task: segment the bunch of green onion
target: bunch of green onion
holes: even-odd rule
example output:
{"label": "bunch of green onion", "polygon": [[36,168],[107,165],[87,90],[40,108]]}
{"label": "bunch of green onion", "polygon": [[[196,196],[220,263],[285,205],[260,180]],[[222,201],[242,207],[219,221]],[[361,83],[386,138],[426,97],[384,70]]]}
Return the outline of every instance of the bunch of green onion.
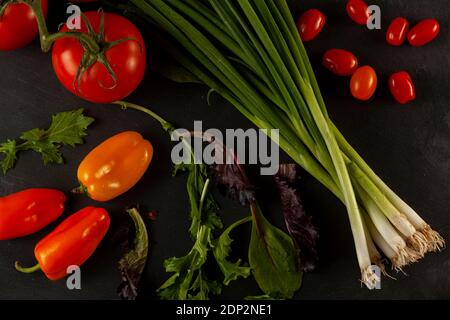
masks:
{"label": "bunch of green onion", "polygon": [[400,270],[405,266],[422,258],[426,252],[441,250],[445,241],[409,206],[384,183],[349,144],[332,122],[329,117],[307,54],[300,38],[286,0],[131,0],[137,13],[172,36],[174,41],[160,39],[164,47],[180,64],[213,90],[225,98],[258,127],[265,129],[280,129],[279,146],[294,160],[332,192],[346,205],[356,248],[357,257],[361,271],[361,281],[371,287],[379,280],[371,267],[372,263],[384,270],[381,252],[388,258],[395,270]]}

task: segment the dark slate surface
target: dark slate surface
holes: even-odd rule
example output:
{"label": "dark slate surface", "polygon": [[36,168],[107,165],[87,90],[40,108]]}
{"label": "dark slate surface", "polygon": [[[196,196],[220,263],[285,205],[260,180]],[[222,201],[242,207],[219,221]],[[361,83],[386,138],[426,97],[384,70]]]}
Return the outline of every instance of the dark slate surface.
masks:
{"label": "dark slate surface", "polygon": [[[420,1],[416,0],[372,1],[382,7],[383,30],[371,32],[351,22],[345,12],[345,1],[296,1],[297,11],[316,6],[326,14],[328,22],[320,37],[307,45],[330,113],[345,135],[382,178],[449,240],[450,232],[448,215],[450,182],[449,35],[447,24],[450,18],[447,0]],[[142,283],[142,297],[154,298],[154,290],[168,277],[162,266],[164,258],[183,255],[191,245],[187,234],[188,220],[184,177],[171,178],[170,143],[157,124],[135,112],[124,112],[115,107],[89,104],[73,96],[61,86],[53,73],[50,55],[43,54],[36,43],[21,50],[0,54],[0,139],[15,138],[24,130],[48,125],[51,114],[83,106],[96,120],[84,145],[76,148],[64,148],[66,165],[44,167],[37,155],[30,153],[21,155],[16,168],[0,179],[0,194],[4,195],[31,187],[50,187],[68,191],[75,185],[77,165],[90,149],[108,137],[124,130],[137,130],[153,142],[156,151],[153,163],[143,179],[132,191],[107,204],[115,222],[125,206],[138,203],[160,212],[157,221],[148,223],[151,241],[149,262]],[[428,255],[424,261],[405,269],[409,276],[397,274],[397,281],[383,278],[382,290],[372,291],[359,287],[359,272],[345,208],[327,190],[304,173],[301,189],[306,208],[320,229],[320,264],[316,271],[305,276],[304,284],[296,298],[303,299],[423,299],[450,298],[450,251]],[[12,267],[16,259],[32,265],[34,244],[57,225],[53,224],[33,236],[0,243],[0,299],[115,299],[120,276],[115,267],[122,251],[107,238],[95,254],[82,268],[82,291],[67,291],[64,281],[50,282],[40,273],[29,275],[18,274]],[[217,98],[210,108],[206,102],[207,89],[199,86],[174,84],[149,71],[142,85],[128,100],[149,106],[180,127],[191,128],[194,120],[203,120],[206,128],[247,128],[252,126],[234,108]],[[363,103],[351,99],[348,88],[348,79],[339,79],[326,72],[320,65],[321,56],[326,49],[335,47],[350,49],[359,57],[361,64],[370,64],[378,71],[380,88],[370,102]],[[399,15],[407,17],[413,23],[430,16],[439,19],[443,29],[438,39],[424,48],[412,48],[407,45],[400,48],[389,47],[384,40],[384,34],[390,20]],[[404,69],[409,71],[415,81],[418,96],[416,101],[406,106],[395,104],[387,89],[387,78],[390,73]],[[267,182],[259,191],[266,214],[276,225],[283,226],[269,178],[256,181]],[[240,281],[224,289],[223,298],[231,299],[259,293],[252,279]],[[218,195],[222,217],[227,224],[247,214],[247,210]],[[249,229],[243,226],[236,234],[236,255],[245,256]],[[64,216],[94,202],[80,196],[70,196]],[[64,8],[60,3],[50,13],[53,26],[64,17]],[[157,49],[148,43],[150,55]]]}

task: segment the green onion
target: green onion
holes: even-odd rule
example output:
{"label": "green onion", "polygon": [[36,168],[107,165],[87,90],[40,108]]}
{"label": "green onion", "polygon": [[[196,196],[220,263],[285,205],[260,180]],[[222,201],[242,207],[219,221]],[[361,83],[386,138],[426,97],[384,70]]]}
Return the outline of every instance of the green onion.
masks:
{"label": "green onion", "polygon": [[370,265],[375,263],[384,272],[380,251],[390,260],[395,270],[401,270],[405,266],[420,259],[426,252],[439,250],[445,245],[442,237],[388,187],[371,169],[345,139],[329,118],[315,75],[285,0],[132,0],[133,12],[170,34],[171,40],[160,38],[154,39],[187,70],[227,100],[257,126],[264,129],[280,129],[279,146],[295,161],[322,183],[346,205],[355,244],[357,257],[361,271],[361,281],[371,287],[378,280]]}

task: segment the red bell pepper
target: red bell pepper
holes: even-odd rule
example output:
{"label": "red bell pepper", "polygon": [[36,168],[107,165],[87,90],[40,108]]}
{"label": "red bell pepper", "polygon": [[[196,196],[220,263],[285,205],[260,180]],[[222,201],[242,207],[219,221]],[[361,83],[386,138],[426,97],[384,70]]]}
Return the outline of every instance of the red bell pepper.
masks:
{"label": "red bell pepper", "polygon": [[19,192],[0,198],[0,240],[13,239],[31,234],[43,228],[58,218],[64,210],[64,205],[66,198],[64,194],[58,190],[48,189],[30,189]]}
{"label": "red bell pepper", "polygon": [[16,269],[21,272],[30,273],[35,271],[41,269],[50,280],[58,280],[67,276],[67,268],[72,265],[81,266],[93,253],[107,232],[110,224],[110,218],[107,211],[103,208],[87,207],[70,216],[64,221],[53,231],[39,242],[36,246],[34,251],[38,264],[30,268],[23,268],[16,261]]}

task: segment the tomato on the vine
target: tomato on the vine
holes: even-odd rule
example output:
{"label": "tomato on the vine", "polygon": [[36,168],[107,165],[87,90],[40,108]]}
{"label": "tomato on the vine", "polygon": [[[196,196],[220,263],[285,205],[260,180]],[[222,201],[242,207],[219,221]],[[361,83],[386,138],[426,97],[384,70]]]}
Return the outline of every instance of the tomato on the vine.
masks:
{"label": "tomato on the vine", "polygon": [[[54,44],[52,52],[53,67],[59,80],[69,91],[86,100],[96,103],[108,103],[122,99],[132,93],[143,79],[146,65],[146,54],[145,43],[139,30],[127,19],[114,13],[90,11],[84,14],[96,34],[92,35],[87,25],[83,22],[79,31],[96,38],[100,48],[100,52],[91,52],[76,39],[67,37],[57,40]],[[63,32],[68,31],[66,24],[60,31]],[[104,26],[101,28],[102,16],[104,14]],[[103,28],[105,33],[100,34]]]}
{"label": "tomato on the vine", "polygon": [[[0,4],[0,8],[5,5],[3,13],[0,16],[0,51],[6,51],[18,49],[27,45],[36,38],[39,32],[34,12],[29,6],[23,3],[6,3]],[[48,0],[41,0],[42,9],[45,17],[48,9]]]}

